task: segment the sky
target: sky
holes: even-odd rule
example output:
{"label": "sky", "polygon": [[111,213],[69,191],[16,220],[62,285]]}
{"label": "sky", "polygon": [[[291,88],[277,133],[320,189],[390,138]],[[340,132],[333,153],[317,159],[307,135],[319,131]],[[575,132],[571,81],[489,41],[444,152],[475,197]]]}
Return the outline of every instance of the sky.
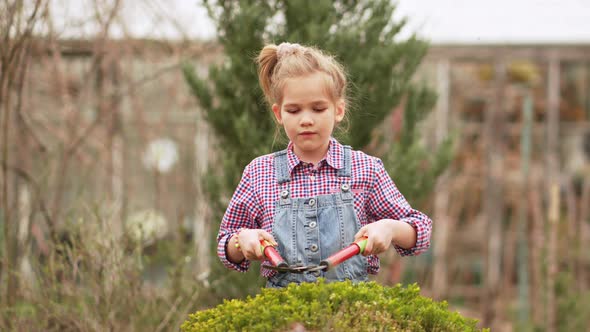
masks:
{"label": "sky", "polygon": [[520,42],[527,43],[557,42],[566,43],[590,42],[590,0],[437,0],[401,0],[398,5],[398,10],[409,18],[411,22],[410,26],[427,38],[437,43],[454,42],[481,43],[491,42],[508,43]]}
{"label": "sky", "polygon": [[[398,0],[398,7],[394,16],[398,18],[405,15],[409,20],[405,35],[415,32],[434,43],[590,43],[590,0]],[[215,37],[215,29],[200,0],[125,0],[123,11],[127,34],[137,37],[158,38],[191,38],[210,39]],[[83,22],[89,7],[85,0],[55,0],[53,10],[56,22],[64,27],[78,21]],[[114,28],[114,34],[123,35],[122,29]],[[72,29],[63,29],[65,37]],[[166,19],[173,16],[174,20]],[[88,32],[92,29],[89,25]]]}

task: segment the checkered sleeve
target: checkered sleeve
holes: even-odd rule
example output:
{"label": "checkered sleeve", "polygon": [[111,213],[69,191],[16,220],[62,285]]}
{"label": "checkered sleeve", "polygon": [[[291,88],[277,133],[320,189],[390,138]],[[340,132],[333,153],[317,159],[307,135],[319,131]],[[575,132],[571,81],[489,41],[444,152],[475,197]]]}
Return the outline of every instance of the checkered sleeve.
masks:
{"label": "checkered sleeve", "polygon": [[368,208],[370,216],[373,220],[388,219],[393,219],[403,221],[413,226],[417,233],[417,239],[416,244],[413,248],[407,249],[396,246],[394,247],[401,256],[417,255],[425,251],[429,248],[432,228],[432,221],[428,216],[421,212],[412,208],[405,198],[397,188],[385,169],[381,160],[375,157],[374,168],[374,182],[369,197]]}
{"label": "checkered sleeve", "polygon": [[248,165],[244,171],[240,182],[237,187],[227,208],[221,223],[217,239],[218,242],[217,251],[218,256],[224,265],[228,268],[242,272],[246,272],[250,265],[250,261],[246,260],[239,264],[230,262],[227,258],[226,251],[229,239],[242,228],[254,228],[256,218],[259,214],[260,210],[255,198],[256,197],[251,183],[250,172],[251,165]]}

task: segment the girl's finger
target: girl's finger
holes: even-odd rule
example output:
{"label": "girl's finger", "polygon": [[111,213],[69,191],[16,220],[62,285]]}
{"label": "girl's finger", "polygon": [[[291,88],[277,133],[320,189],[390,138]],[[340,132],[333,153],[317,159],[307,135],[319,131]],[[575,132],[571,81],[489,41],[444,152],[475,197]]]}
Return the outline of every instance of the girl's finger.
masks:
{"label": "girl's finger", "polygon": [[362,226],[364,227],[361,227],[357,233],[356,233],[354,238],[355,240],[356,241],[363,237],[367,236],[367,230],[366,226]]}
{"label": "girl's finger", "polygon": [[244,255],[246,259],[251,260],[252,260],[252,254],[251,250],[246,250],[246,248],[243,252]]}
{"label": "girl's finger", "polygon": [[257,247],[256,245],[255,252],[258,260],[260,260],[264,259],[264,255],[262,251],[262,249],[260,245],[258,245]]}
{"label": "girl's finger", "polygon": [[379,244],[375,244],[373,249],[373,253],[371,254],[376,255],[382,253],[384,251],[384,247],[380,242]]}
{"label": "girl's finger", "polygon": [[253,251],[253,260],[262,260],[264,256],[261,251],[259,247]]}
{"label": "girl's finger", "polygon": [[262,256],[260,247],[260,243],[258,241],[252,244],[253,245],[248,246],[248,255],[250,258],[250,260],[260,260],[260,259]]}
{"label": "girl's finger", "polygon": [[366,247],[365,245],[365,249],[363,252],[363,256],[367,256],[372,254],[373,250],[373,237],[368,237]]}
{"label": "girl's finger", "polygon": [[259,236],[261,240],[265,240],[270,242],[272,244],[276,246],[277,245],[278,245],[275,240],[273,236],[270,233],[263,231],[261,232],[260,232]]}

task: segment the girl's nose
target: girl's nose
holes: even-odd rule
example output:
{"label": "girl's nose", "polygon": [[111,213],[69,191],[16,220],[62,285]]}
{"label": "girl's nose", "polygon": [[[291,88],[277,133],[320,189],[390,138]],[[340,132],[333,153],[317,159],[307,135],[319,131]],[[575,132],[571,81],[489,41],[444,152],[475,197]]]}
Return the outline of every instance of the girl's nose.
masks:
{"label": "girl's nose", "polygon": [[306,112],[302,116],[300,123],[303,126],[308,126],[313,124],[313,119],[311,115]]}

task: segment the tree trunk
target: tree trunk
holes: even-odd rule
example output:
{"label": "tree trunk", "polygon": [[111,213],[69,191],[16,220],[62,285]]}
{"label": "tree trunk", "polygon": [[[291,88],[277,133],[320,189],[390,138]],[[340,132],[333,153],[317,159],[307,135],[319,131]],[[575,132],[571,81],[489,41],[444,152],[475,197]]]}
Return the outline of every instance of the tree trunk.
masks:
{"label": "tree trunk", "polygon": [[559,157],[558,153],[559,127],[559,88],[560,84],[559,69],[559,59],[551,59],[549,63],[548,78],[548,98],[547,121],[547,167],[548,181],[547,186],[549,194],[548,201],[549,240],[547,246],[547,253],[548,257],[547,262],[548,267],[547,284],[547,331],[552,332],[556,331],[556,302],[555,291],[557,272],[558,231],[560,202],[559,189]]}
{"label": "tree trunk", "polygon": [[[448,245],[448,238],[451,231],[451,225],[455,223],[450,220],[448,214],[449,194],[448,183],[449,177],[446,171],[438,180],[435,191],[436,195],[434,205],[434,219],[436,223],[433,229],[434,259],[432,290],[434,299],[443,299],[447,297],[448,283],[448,261],[447,257]],[[440,145],[448,134],[449,92],[450,86],[449,82],[450,74],[450,62],[447,60],[442,60],[437,64],[438,90],[439,98],[436,113],[437,126],[436,129],[436,144]]]}
{"label": "tree trunk", "polygon": [[563,183],[564,189],[564,201],[567,212],[567,226],[565,234],[566,243],[571,244],[572,250],[566,251],[564,258],[568,266],[568,271],[575,271],[577,261],[578,257],[576,237],[575,233],[577,216],[576,197],[575,191],[573,185],[571,176],[567,176]]}
{"label": "tree trunk", "polygon": [[517,256],[518,276],[519,311],[518,315],[520,325],[523,329],[529,321],[529,314],[530,310],[529,306],[529,270],[528,266],[529,262],[528,243],[528,206],[527,202],[529,186],[529,165],[531,157],[531,133],[533,117],[533,104],[531,91],[527,88],[525,91],[525,95],[522,112],[523,126],[521,140],[521,173],[522,181],[520,198],[526,200],[520,203],[519,208],[518,231],[518,258]]}
{"label": "tree trunk", "polygon": [[19,202],[19,209],[18,213],[19,217],[19,227],[17,241],[17,252],[20,254],[16,257],[19,275],[18,282],[19,282],[18,289],[29,290],[35,285],[34,274],[31,267],[29,255],[30,255],[30,234],[32,210],[31,201],[31,195],[28,187],[25,183],[20,185]]}
{"label": "tree trunk", "polygon": [[124,170],[124,140],[122,137],[122,130],[120,109],[121,105],[121,97],[119,93],[121,86],[120,82],[121,78],[120,66],[117,59],[112,59],[110,65],[112,77],[112,82],[109,123],[108,135],[109,149],[109,164],[110,192],[112,208],[111,228],[113,229],[115,238],[119,238],[123,234],[124,208],[124,186],[125,177]]}
{"label": "tree trunk", "polygon": [[498,296],[501,273],[502,241],[502,226],[504,219],[502,189],[503,162],[502,147],[504,108],[504,87],[506,79],[506,66],[502,59],[495,66],[494,98],[492,102],[492,107],[487,108],[485,116],[484,131],[484,139],[487,149],[487,168],[484,202],[484,209],[486,218],[488,239],[486,256],[487,260],[483,307],[484,314],[483,323],[486,327],[494,324],[497,312],[496,304]]}
{"label": "tree trunk", "polygon": [[1,191],[0,195],[1,201],[0,208],[2,215],[0,216],[3,226],[3,246],[2,250],[3,256],[1,260],[0,274],[0,297],[3,305],[8,306],[12,304],[12,284],[11,272],[14,268],[13,261],[12,243],[14,239],[14,230],[13,217],[11,213],[12,200],[9,194],[9,187],[13,184],[8,175],[9,170],[10,154],[9,156],[10,129],[15,127],[10,125],[12,109],[11,104],[11,84],[14,74],[14,70],[13,64],[8,62],[2,53],[2,59],[0,81],[0,90],[1,138],[0,154],[1,172],[0,177]]}
{"label": "tree trunk", "polygon": [[[580,202],[580,218],[578,232],[579,240],[578,244],[579,248],[577,252],[581,253],[586,252],[586,246],[589,242],[588,231],[590,220],[590,207],[588,203],[590,200],[590,179],[586,178],[583,182],[583,187]],[[586,265],[581,261],[579,265],[579,271],[576,273],[578,282],[578,288],[581,294],[588,290],[588,281],[587,277],[588,275]]]}
{"label": "tree trunk", "polygon": [[531,265],[531,289],[530,300],[532,304],[533,324],[540,326],[544,324],[545,308],[543,299],[544,295],[543,293],[545,282],[543,270],[544,260],[542,253],[546,242],[546,238],[544,228],[544,222],[545,218],[543,212],[543,204],[541,195],[543,186],[539,179],[529,186],[530,190],[528,194],[531,214],[531,219],[532,223],[530,237],[531,255],[530,259]]}
{"label": "tree trunk", "polygon": [[[5,52],[1,53],[2,61],[0,65],[2,69],[0,81],[0,113],[2,113],[2,129],[0,162],[2,166],[2,195],[1,209],[3,213],[4,231],[3,237],[4,243],[4,265],[0,270],[5,275],[0,275],[0,283],[6,286],[5,292],[0,291],[0,295],[5,295],[5,304],[9,306],[13,304],[17,296],[19,287],[17,272],[20,259],[18,238],[20,217],[19,212],[20,180],[15,176],[9,176],[10,172],[14,174],[20,165],[22,150],[26,151],[26,147],[22,145],[22,149],[16,149],[15,145],[23,135],[23,131],[17,132],[15,128],[22,129],[18,118],[22,108],[22,100],[26,70],[28,63],[28,51],[29,43],[26,41],[19,45],[15,43],[8,45],[7,49],[14,52],[12,58],[7,58]],[[16,96],[16,104],[13,105],[12,96]],[[15,151],[19,152],[13,155]]]}
{"label": "tree trunk", "polygon": [[199,116],[197,127],[197,131],[195,141],[195,154],[196,168],[195,172],[196,178],[196,205],[193,223],[193,235],[195,250],[194,271],[195,275],[205,275],[208,273],[210,264],[210,254],[209,250],[211,234],[210,233],[210,226],[208,222],[209,212],[206,194],[203,187],[204,179],[208,165],[208,156],[209,152],[208,145],[208,130],[207,123]]}
{"label": "tree trunk", "polygon": [[[18,113],[22,103],[22,94],[32,32],[36,23],[39,19],[40,9],[46,5],[42,0],[36,0],[34,4],[29,3],[25,6],[21,1],[6,1],[2,8],[5,12],[0,22],[0,39],[2,43],[0,50],[0,167],[0,220],[3,227],[0,235],[3,239],[0,261],[0,305],[10,306],[14,303],[18,290],[16,270],[18,262],[18,215],[12,215],[10,211],[14,209],[18,211],[19,184],[16,177],[9,177],[12,159],[9,151],[11,143],[16,143],[12,137],[16,121],[12,113]],[[11,98],[14,92],[18,96],[16,108],[14,110]],[[10,319],[6,324],[10,328]]]}

